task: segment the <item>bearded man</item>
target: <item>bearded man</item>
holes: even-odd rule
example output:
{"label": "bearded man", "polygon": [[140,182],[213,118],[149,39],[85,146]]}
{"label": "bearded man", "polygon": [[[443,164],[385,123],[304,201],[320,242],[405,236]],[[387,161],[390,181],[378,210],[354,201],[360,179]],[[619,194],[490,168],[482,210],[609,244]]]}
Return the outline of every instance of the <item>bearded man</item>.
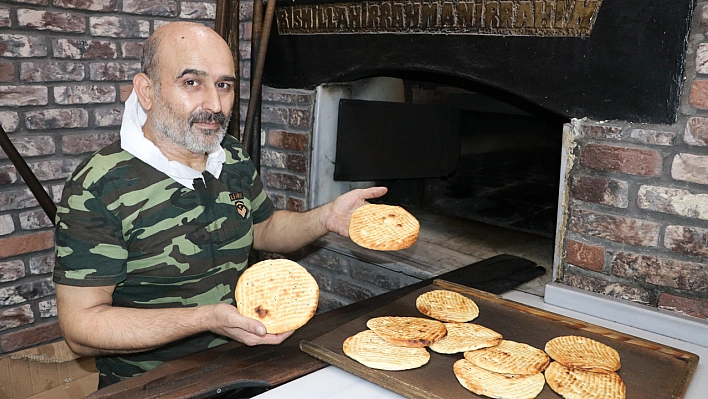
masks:
{"label": "bearded man", "polygon": [[196,23],[176,22],[156,30],[147,41],[143,50],[142,71],[132,79],[134,90],[126,104],[119,140],[87,158],[68,179],[57,211],[55,280],[59,322],[67,343],[77,354],[95,356],[100,375],[100,388],[154,368],[163,362],[234,340],[250,345],[279,344],[293,333],[267,334],[261,322],[241,316],[234,304],[234,287],[246,265],[250,248],[288,254],[330,231],[346,236],[351,213],[368,199],[383,195],[387,189],[379,187],[349,192],[325,206],[303,213],[275,210],[246,151],[236,139],[225,134],[234,101],[234,85],[238,83],[230,48],[216,32]]}

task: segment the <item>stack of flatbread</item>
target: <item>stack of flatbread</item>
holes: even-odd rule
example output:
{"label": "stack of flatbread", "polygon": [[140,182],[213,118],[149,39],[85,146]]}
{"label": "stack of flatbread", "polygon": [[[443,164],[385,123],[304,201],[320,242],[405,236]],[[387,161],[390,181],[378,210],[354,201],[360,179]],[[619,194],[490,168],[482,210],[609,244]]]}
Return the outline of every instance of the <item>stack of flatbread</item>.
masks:
{"label": "stack of flatbread", "polygon": [[460,384],[467,389],[479,395],[483,395],[494,398],[517,399],[533,399],[542,391],[545,384],[543,373],[550,361],[549,357],[543,351],[526,344],[508,340],[502,340],[498,345],[476,350],[464,352],[464,358],[454,364],[453,370]]}
{"label": "stack of flatbread", "polygon": [[616,372],[621,367],[619,354],[611,347],[589,338],[578,336],[561,336],[547,342],[545,350],[554,361],[545,371],[546,380],[551,388],[566,399],[625,399],[626,387],[623,380]]}

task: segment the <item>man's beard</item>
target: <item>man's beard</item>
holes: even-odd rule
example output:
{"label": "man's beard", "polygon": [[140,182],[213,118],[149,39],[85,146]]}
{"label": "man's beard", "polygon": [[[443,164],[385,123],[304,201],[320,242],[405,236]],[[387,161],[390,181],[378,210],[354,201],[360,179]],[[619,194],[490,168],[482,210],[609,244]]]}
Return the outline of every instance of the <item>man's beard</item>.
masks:
{"label": "man's beard", "polygon": [[[199,109],[191,113],[185,124],[179,122],[183,121],[171,105],[167,103],[160,108],[156,108],[153,120],[153,124],[156,130],[176,144],[194,153],[211,153],[217,150],[227,131],[229,120],[222,112],[213,113],[202,109]],[[195,123],[219,123],[218,129],[203,129],[195,127]]]}

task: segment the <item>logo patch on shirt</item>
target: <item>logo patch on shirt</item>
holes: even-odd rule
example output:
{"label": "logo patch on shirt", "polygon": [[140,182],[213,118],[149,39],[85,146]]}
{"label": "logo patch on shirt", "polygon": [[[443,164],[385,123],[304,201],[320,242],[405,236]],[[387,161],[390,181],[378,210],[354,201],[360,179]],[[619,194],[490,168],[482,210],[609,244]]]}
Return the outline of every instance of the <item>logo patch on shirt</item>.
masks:
{"label": "logo patch on shirt", "polygon": [[241,201],[237,201],[235,204],[237,212],[241,217],[245,219],[248,213],[248,210],[244,203]]}
{"label": "logo patch on shirt", "polygon": [[229,197],[231,201],[236,201],[244,198],[244,196],[242,192],[237,192],[235,193],[231,193],[230,192]]}

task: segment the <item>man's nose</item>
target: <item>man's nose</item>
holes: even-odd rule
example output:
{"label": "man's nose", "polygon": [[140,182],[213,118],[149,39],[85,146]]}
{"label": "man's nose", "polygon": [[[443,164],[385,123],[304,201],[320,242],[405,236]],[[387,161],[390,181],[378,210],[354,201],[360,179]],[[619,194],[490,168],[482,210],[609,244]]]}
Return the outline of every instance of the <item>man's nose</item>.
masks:
{"label": "man's nose", "polygon": [[212,86],[207,86],[203,93],[202,106],[204,110],[210,111],[213,113],[221,112],[222,108],[221,103],[221,98],[219,92],[216,87]]}

